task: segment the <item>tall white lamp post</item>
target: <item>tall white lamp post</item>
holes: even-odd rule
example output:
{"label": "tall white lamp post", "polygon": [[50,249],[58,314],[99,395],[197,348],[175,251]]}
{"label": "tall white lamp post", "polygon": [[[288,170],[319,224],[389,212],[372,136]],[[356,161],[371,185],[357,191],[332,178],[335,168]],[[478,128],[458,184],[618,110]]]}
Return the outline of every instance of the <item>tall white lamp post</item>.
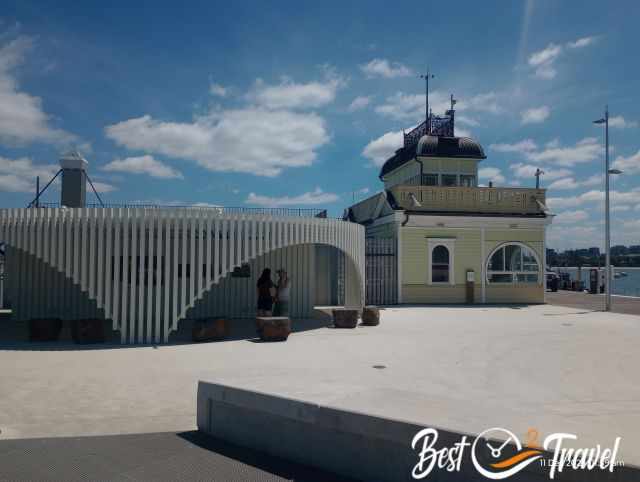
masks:
{"label": "tall white lamp post", "polygon": [[595,124],[605,124],[605,311],[610,311],[611,307],[611,274],[610,251],[610,174],[621,174],[621,170],[609,168],[609,118],[608,105],[605,108],[605,117],[594,121]]}

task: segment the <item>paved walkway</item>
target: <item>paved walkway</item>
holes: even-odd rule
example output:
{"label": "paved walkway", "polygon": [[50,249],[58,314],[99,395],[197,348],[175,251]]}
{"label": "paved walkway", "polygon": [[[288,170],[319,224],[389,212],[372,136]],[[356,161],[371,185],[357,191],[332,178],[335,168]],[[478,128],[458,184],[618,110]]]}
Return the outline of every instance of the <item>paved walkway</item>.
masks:
{"label": "paved walkway", "polygon": [[48,345],[20,345],[0,347],[0,438],[69,437],[113,434],[192,431],[195,426],[197,380],[206,379],[295,398],[317,400],[328,405],[474,434],[494,426],[506,427],[523,436],[534,426],[543,437],[553,432],[577,433],[580,446],[610,446],[617,435],[622,437],[620,453],[625,462],[640,465],[640,349],[640,320],[637,316],[598,312],[552,305],[528,306],[483,306],[395,307],[383,311],[380,326],[341,330],[319,325],[292,334],[286,343],[260,343],[248,338],[213,343],[136,347],[91,347]]}
{"label": "paved walkway", "polygon": [[[603,311],[605,302],[604,295],[600,294],[591,294],[580,292],[562,291],[556,292],[546,292],[546,301],[550,304],[575,308],[593,311]],[[613,295],[612,298],[612,312],[625,314],[640,315],[640,298]]]}
{"label": "paved walkway", "polygon": [[310,468],[276,458],[248,449],[237,447],[195,432],[185,432],[88,437],[31,439],[0,441],[0,481],[81,481],[92,480],[127,481],[161,481],[194,480],[225,482],[240,482],[249,481],[280,482],[292,480],[310,482],[349,482],[344,479]]}

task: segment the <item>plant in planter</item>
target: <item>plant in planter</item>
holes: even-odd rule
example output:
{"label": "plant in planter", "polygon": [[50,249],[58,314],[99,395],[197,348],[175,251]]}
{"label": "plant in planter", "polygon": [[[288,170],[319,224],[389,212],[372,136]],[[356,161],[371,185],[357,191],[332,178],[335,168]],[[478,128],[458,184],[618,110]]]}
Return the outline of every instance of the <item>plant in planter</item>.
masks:
{"label": "plant in planter", "polygon": [[40,342],[47,341],[54,341],[58,340],[62,327],[62,320],[58,318],[44,318],[40,319],[31,319],[29,322],[29,337],[30,341]]}
{"label": "plant in planter", "polygon": [[79,319],[72,321],[72,337],[75,342],[79,344],[105,343],[104,320],[98,319]]}
{"label": "plant in planter", "polygon": [[362,313],[362,324],[368,326],[374,326],[378,325],[380,321],[380,317],[379,310],[376,306],[364,306]]}
{"label": "plant in planter", "polygon": [[192,328],[192,338],[194,342],[216,341],[221,340],[229,336],[230,330],[230,323],[224,318],[217,318],[213,319],[207,318],[203,318],[195,321]]}
{"label": "plant in planter", "polygon": [[333,316],[334,326],[337,328],[354,328],[357,326],[358,318],[358,309],[334,309],[333,312]]}
{"label": "plant in planter", "polygon": [[291,331],[291,320],[287,317],[258,317],[256,320],[261,341],[286,341]]}

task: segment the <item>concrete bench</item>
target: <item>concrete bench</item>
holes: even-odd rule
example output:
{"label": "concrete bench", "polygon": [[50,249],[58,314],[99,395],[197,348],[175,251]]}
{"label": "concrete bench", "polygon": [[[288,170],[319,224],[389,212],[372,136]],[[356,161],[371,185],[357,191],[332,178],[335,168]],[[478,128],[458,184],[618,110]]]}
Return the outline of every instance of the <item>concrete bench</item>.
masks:
{"label": "concrete bench", "polygon": [[260,339],[264,341],[286,341],[291,331],[291,320],[287,317],[279,317],[274,316],[270,317],[256,317],[256,322],[257,330],[260,336]]}

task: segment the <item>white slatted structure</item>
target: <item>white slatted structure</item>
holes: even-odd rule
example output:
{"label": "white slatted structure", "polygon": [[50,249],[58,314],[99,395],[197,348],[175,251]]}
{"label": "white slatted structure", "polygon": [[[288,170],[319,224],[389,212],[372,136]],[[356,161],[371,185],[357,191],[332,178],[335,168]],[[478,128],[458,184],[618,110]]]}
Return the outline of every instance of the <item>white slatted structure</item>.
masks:
{"label": "white slatted structure", "polygon": [[[69,285],[69,289],[55,292],[64,293],[65,316],[72,318],[79,313],[102,313],[120,333],[122,343],[167,343],[170,334],[196,305],[205,305],[238,294],[228,275],[237,267],[249,263],[253,273],[265,267],[291,266],[298,278],[315,285],[317,277],[314,273],[325,258],[319,255],[317,262],[312,245],[329,246],[343,252],[345,260],[345,305],[362,306],[364,299],[364,228],[360,225],[335,219],[279,216],[263,214],[230,214],[218,209],[182,208],[120,208],[0,209],[0,241],[5,241],[8,251],[7,262],[12,290],[23,292],[17,311],[31,316],[47,316],[48,307],[55,302],[49,288]],[[299,290],[299,306],[310,306],[313,301],[310,289]],[[245,283],[246,298],[250,299],[256,288]],[[225,288],[217,296],[209,291],[221,285]]]}

